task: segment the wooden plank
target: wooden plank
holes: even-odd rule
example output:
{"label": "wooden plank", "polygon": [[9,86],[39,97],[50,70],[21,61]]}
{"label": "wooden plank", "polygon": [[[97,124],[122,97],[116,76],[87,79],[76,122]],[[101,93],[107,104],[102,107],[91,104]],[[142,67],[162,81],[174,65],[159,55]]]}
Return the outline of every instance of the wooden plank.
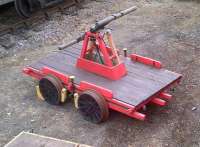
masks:
{"label": "wooden plank", "polygon": [[58,139],[50,137],[48,137],[36,134],[24,132],[22,132],[12,140],[4,147],[81,147],[92,147],[87,145],[81,144],[80,144],[68,141]]}
{"label": "wooden plank", "polygon": [[77,68],[75,66],[77,55],[73,53],[69,52],[59,52],[39,61],[39,62],[33,65],[31,65],[35,68],[39,69],[43,67],[43,66],[47,66],[54,69],[67,74],[70,75],[75,75],[76,77],[76,82],[79,83],[83,80],[104,87],[113,91],[114,97],[115,98],[120,100],[124,102],[135,106],[146,100],[146,99],[150,97],[175,80],[179,77],[179,74],[172,73],[165,70],[161,70],[148,67],[150,66],[143,65],[139,63],[134,63],[133,67],[132,65],[132,61],[126,61],[125,63],[127,66],[128,71],[128,75],[117,81],[113,81],[96,75]]}
{"label": "wooden plank", "polygon": [[125,62],[126,66],[128,69],[128,71],[133,73],[138,76],[145,78],[150,78],[148,79],[156,80],[158,82],[163,83],[170,82],[180,76],[181,75],[167,70],[165,69],[160,69],[154,68],[150,66],[147,66],[143,64],[132,61],[130,59],[126,59]]}
{"label": "wooden plank", "polygon": [[[60,67],[59,70],[63,70],[61,71],[68,73],[66,72],[72,71],[76,74],[78,74],[78,76],[83,76],[79,74],[82,72],[75,68],[75,71],[74,69],[74,65],[75,67],[76,59],[75,61],[73,57],[69,56],[71,55],[59,54],[61,55],[49,57],[48,60],[41,60],[42,63],[48,65],[55,65],[51,67]],[[140,89],[137,89],[139,84],[144,84],[143,80],[145,79],[139,76],[136,77],[134,74],[127,74],[129,75],[125,77],[122,79],[126,82],[124,83],[129,83],[130,85],[135,86],[135,87],[138,91]],[[160,85],[156,84],[152,85],[152,82],[156,82],[155,80],[153,81],[150,79],[146,79],[145,82],[146,82],[146,86],[149,86],[150,90],[153,86],[153,88],[157,88],[162,85]],[[84,76],[90,75],[88,76],[92,76],[92,78],[96,76],[96,78],[98,78],[100,77],[93,74],[83,71],[84,72],[87,74]],[[104,78],[101,79],[106,81],[103,81],[106,83],[108,80]],[[66,59],[69,59],[69,61],[64,62],[62,61]],[[118,83],[118,81],[120,81],[120,85],[121,84],[121,80],[119,80],[114,83]]]}
{"label": "wooden plank", "polygon": [[[134,71],[132,72],[137,73],[139,73],[138,77],[139,76],[143,76],[141,74],[149,75],[147,76],[150,78],[152,77],[156,79],[156,77],[162,77],[162,79],[170,80],[174,78],[174,75],[177,73],[171,73],[173,72],[163,69],[157,69],[150,66],[146,66],[146,65],[129,60],[128,61],[126,58],[125,63],[127,66],[128,71],[131,72],[133,69]],[[79,57],[81,49],[81,43],[75,45],[70,48],[65,49],[63,53],[66,54],[70,54],[75,57]],[[166,74],[166,72],[169,72],[169,74]],[[177,74],[178,76],[180,75],[178,74]],[[165,70],[164,72],[162,71]],[[145,77],[147,77],[146,75]],[[161,80],[160,82],[162,82]],[[136,71],[137,69],[137,72]]]}
{"label": "wooden plank", "polygon": [[[60,67],[60,69],[55,69],[58,70],[67,69],[67,71],[72,71],[73,70],[73,66],[72,69],[66,68],[67,66],[64,65],[66,64],[64,63],[59,63],[57,59],[55,57],[53,58],[47,61],[49,62],[43,64],[47,64],[45,65],[49,64],[53,65],[54,63],[58,63],[58,65],[54,65],[53,67]],[[61,57],[59,55],[59,57],[61,60],[59,61],[63,61]],[[63,57],[63,59],[68,59],[65,57]],[[78,77],[82,75],[77,75]],[[63,65],[66,67],[62,67]],[[77,73],[75,72],[73,71],[73,73]],[[135,89],[135,90],[139,91],[136,89]],[[69,66],[69,61],[68,64]],[[134,80],[133,82],[135,83]]]}
{"label": "wooden plank", "polygon": [[[132,98],[134,98],[129,100],[136,102],[141,100],[139,98],[143,96],[141,95],[147,94],[140,91],[143,89],[135,84],[130,83],[129,84],[130,80],[122,81],[123,80],[115,81],[109,80],[105,78],[101,77],[98,76],[80,69],[75,68],[72,62],[72,64],[70,63],[74,60],[70,58],[69,62],[64,62],[66,63],[61,62],[64,60],[59,60],[59,62],[55,57],[51,56],[53,57],[48,57],[48,60],[41,60],[39,63],[41,68],[43,63],[43,66],[47,66],[54,69],[67,74],[68,75],[72,75],[76,76],[76,78],[75,82],[79,85],[80,81],[84,80],[89,82],[109,89],[116,92],[114,92],[114,98],[120,97],[124,97],[123,92],[124,94],[128,92],[130,93],[130,91],[129,87],[132,88],[134,88],[135,92],[134,91],[135,96],[133,95],[132,94]],[[63,57],[59,56],[60,58],[61,59],[65,59],[68,57]],[[34,68],[38,67],[38,63]],[[123,86],[120,86],[121,85]]]}
{"label": "wooden plank", "polygon": [[[128,72],[135,73],[133,74],[139,76],[137,77],[148,78],[154,80],[161,83],[166,83],[166,81],[171,82],[169,81],[175,80],[177,76],[179,76],[181,75],[179,74],[176,76],[173,76],[177,74],[164,69],[158,69],[148,66],[144,65],[140,63],[134,64],[137,62],[131,61],[129,58],[125,60],[125,62]],[[76,58],[79,57],[81,48],[82,46],[80,42],[79,44],[77,44],[71,48],[66,49],[63,53],[66,54],[71,55]],[[75,51],[71,51],[74,49],[79,51],[80,52]],[[168,73],[168,74],[165,73],[169,72]],[[164,70],[164,72],[162,71]]]}
{"label": "wooden plank", "polygon": [[62,51],[64,52],[69,52],[75,54],[80,55],[82,47],[82,42],[77,44],[76,44],[67,48]]}

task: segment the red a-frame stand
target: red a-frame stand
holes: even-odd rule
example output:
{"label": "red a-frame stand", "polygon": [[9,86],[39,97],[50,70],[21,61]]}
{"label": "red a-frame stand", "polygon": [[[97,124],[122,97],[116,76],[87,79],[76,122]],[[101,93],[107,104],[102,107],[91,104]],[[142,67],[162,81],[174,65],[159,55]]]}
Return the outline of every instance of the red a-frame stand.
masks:
{"label": "red a-frame stand", "polygon": [[[104,41],[104,35],[98,32],[96,33],[86,32],[80,57],[78,58],[76,66],[79,68],[83,69],[96,74],[99,75],[103,76],[112,80],[117,80],[124,76],[127,73],[126,68],[124,63],[120,61],[118,54],[112,39],[110,32],[106,32],[106,35],[108,39],[109,44],[109,48]],[[94,52],[98,53],[100,59],[97,61],[94,56]]]}

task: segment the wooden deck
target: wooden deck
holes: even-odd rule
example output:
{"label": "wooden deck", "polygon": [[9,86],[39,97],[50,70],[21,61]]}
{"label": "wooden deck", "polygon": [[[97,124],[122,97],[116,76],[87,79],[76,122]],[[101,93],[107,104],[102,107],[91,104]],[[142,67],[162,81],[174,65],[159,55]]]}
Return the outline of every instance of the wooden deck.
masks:
{"label": "wooden deck", "polygon": [[58,139],[44,136],[36,134],[24,132],[21,132],[21,133],[8,143],[5,147],[91,147],[91,146],[80,144],[68,141]]}
{"label": "wooden deck", "polygon": [[162,90],[167,86],[173,82],[181,77],[181,75],[164,69],[158,69],[132,61],[128,58],[124,61],[127,68],[128,73],[129,74],[119,80],[115,81],[110,80],[105,78],[83,70],[75,68],[76,61],[80,54],[81,48],[81,44],[77,44],[62,51],[53,54],[31,65],[30,66],[36,69],[41,70],[45,66],[49,67],[64,73],[68,75],[74,75],[76,78],[74,82],[78,84],[82,81],[86,81],[113,91],[114,98],[134,106],[136,106]]}

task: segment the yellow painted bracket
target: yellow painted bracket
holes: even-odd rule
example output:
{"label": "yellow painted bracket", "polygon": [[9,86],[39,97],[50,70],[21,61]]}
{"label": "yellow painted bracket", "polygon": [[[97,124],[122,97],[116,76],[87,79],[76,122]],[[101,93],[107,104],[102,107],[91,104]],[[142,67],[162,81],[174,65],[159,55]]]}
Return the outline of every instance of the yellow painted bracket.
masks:
{"label": "yellow painted bracket", "polygon": [[67,89],[66,88],[62,88],[61,93],[61,102],[64,103],[66,101],[67,97]]}
{"label": "yellow painted bracket", "polygon": [[36,91],[37,97],[38,99],[44,101],[45,100],[42,95],[40,91],[39,85],[36,86]]}
{"label": "yellow painted bracket", "polygon": [[79,109],[78,105],[78,101],[79,97],[78,93],[75,93],[74,96],[74,104],[76,109]]}
{"label": "yellow painted bracket", "polygon": [[69,78],[71,83],[72,82],[73,83],[75,79],[75,76],[70,76]]}

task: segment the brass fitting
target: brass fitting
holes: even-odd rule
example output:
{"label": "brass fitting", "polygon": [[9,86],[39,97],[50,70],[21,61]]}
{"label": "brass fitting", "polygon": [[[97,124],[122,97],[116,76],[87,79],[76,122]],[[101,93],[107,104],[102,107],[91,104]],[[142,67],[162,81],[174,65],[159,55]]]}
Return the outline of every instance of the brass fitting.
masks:
{"label": "brass fitting", "polygon": [[69,76],[70,82],[74,83],[75,77],[76,76],[70,76],[70,78]]}
{"label": "brass fitting", "polygon": [[77,110],[79,108],[78,105],[79,94],[78,93],[74,93],[74,105]]}
{"label": "brass fitting", "polygon": [[127,51],[128,49],[127,48],[123,48],[124,56],[125,57],[127,57]]}
{"label": "brass fitting", "polygon": [[64,103],[66,101],[67,97],[67,89],[66,88],[62,88],[61,93],[61,102]]}
{"label": "brass fitting", "polygon": [[40,91],[39,85],[37,85],[36,88],[36,92],[38,99],[44,101],[45,100],[42,95]]}

